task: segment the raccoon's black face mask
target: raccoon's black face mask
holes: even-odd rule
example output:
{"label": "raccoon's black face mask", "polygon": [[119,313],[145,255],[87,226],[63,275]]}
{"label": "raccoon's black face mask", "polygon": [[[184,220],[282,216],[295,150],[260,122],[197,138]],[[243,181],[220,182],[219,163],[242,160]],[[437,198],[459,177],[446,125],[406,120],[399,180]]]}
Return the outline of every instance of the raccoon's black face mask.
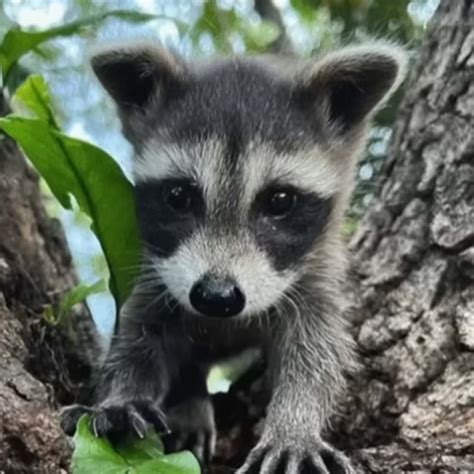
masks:
{"label": "raccoon's black face mask", "polygon": [[156,271],[156,276],[182,306],[192,312],[209,316],[251,315],[265,312],[282,298],[305,273],[317,271],[318,257],[330,251],[338,241],[338,226],[351,189],[356,158],[364,144],[366,119],[394,85],[399,67],[396,48],[388,47],[346,49],[312,62],[288,64],[261,58],[224,60],[207,65],[188,65],[161,49],[147,45],[137,45],[131,48],[118,48],[99,53],[92,58],[93,69],[118,105],[125,133],[136,149],[134,168],[138,217],[150,264]]}

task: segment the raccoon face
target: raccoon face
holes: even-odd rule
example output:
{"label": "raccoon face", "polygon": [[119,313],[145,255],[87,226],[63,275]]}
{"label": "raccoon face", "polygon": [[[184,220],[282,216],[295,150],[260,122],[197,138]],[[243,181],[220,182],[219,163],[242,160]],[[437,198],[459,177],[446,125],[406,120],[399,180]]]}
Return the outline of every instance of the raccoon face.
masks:
{"label": "raccoon face", "polygon": [[[330,214],[332,200],[327,187],[319,195],[294,165],[295,154],[282,154],[269,145],[248,143],[234,158],[230,143],[215,137],[202,139],[182,145],[151,142],[138,160],[135,171],[136,181],[137,209],[144,239],[151,247],[151,258],[155,263],[160,278],[176,299],[188,309],[210,316],[228,316],[259,313],[271,307],[298,277],[300,264],[323,231]],[[163,173],[153,169],[153,163],[164,161],[170,159],[169,169]],[[303,167],[312,159],[311,154],[298,158]]]}
{"label": "raccoon face", "polygon": [[268,59],[228,59],[205,66],[190,66],[153,46],[137,45],[100,52],[92,58],[92,64],[96,74],[118,104],[125,134],[135,146],[136,156],[134,166],[137,212],[149,263],[155,270],[157,279],[181,306],[191,313],[212,317],[250,316],[263,313],[276,305],[311,266],[312,255],[323,250],[325,241],[338,236],[327,231],[337,219],[351,183],[355,156],[361,147],[367,118],[396,83],[400,71],[399,50],[383,46],[349,48],[309,64],[294,64],[295,74],[286,74]]}

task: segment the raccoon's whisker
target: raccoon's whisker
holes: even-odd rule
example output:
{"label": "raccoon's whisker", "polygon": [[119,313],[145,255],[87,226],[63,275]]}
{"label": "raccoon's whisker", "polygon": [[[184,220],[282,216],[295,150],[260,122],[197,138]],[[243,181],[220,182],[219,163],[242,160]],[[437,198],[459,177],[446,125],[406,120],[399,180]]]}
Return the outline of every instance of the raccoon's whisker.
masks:
{"label": "raccoon's whisker", "polygon": [[153,257],[147,256],[148,257],[144,258],[138,266],[140,270],[150,269],[151,270],[156,270],[157,266],[157,262],[154,261]]}
{"label": "raccoon's whisker", "polygon": [[[174,305],[170,305],[170,301],[168,300],[166,304],[167,308],[168,308],[170,313],[173,313],[179,306],[179,302],[173,299],[174,303]],[[169,295],[169,296],[171,300],[171,295]]]}
{"label": "raccoon's whisker", "polygon": [[297,287],[294,287],[290,289],[290,293],[296,302],[300,305],[302,309],[308,312],[311,312],[311,309],[308,304],[306,300],[299,290],[298,291]]}
{"label": "raccoon's whisker", "polygon": [[155,297],[159,289],[158,287],[154,287],[150,286],[151,287],[143,287],[135,288],[135,290],[136,294],[141,296],[142,297]]}
{"label": "raccoon's whisker", "polygon": [[284,317],[284,309],[282,304],[280,303],[276,305],[274,307],[277,314],[279,320],[282,320]]}
{"label": "raccoon's whisker", "polygon": [[136,279],[136,284],[144,283],[153,282],[160,284],[162,280],[161,279],[158,273],[149,271],[142,273],[140,277]]}
{"label": "raccoon's whisker", "polygon": [[137,279],[136,284],[139,284],[145,282],[156,282],[157,284],[161,283],[162,280],[157,272],[154,272],[149,271],[145,272]]}
{"label": "raccoon's whisker", "polygon": [[151,301],[146,307],[145,309],[147,310],[151,308],[153,306],[158,304],[161,300],[166,299],[166,297],[168,294],[169,293],[167,289],[165,289],[154,298]]}
{"label": "raccoon's whisker", "polygon": [[163,253],[163,249],[152,244],[144,241],[143,246],[142,264],[147,263],[153,266],[159,266],[161,259],[164,257]]}
{"label": "raccoon's whisker", "polygon": [[273,307],[276,313],[277,319],[280,321],[284,319],[284,307],[286,302],[284,300],[280,299]]}
{"label": "raccoon's whisker", "polygon": [[141,282],[145,280],[152,280],[150,279],[159,280],[160,278],[159,273],[153,269],[149,268],[145,268],[136,279],[135,282],[137,283]]}
{"label": "raccoon's whisker", "polygon": [[138,295],[145,297],[155,297],[157,293],[160,293],[161,288],[157,286],[153,286],[149,285],[151,286],[146,286],[136,287],[135,290]]}
{"label": "raccoon's whisker", "polygon": [[122,267],[125,270],[140,270],[147,266],[150,262],[148,261],[154,256],[152,255],[148,255],[145,251],[144,253],[140,258],[140,259],[139,263],[135,264],[133,264]]}
{"label": "raccoon's whisker", "polygon": [[142,279],[136,283],[134,287],[137,291],[145,289],[159,289],[159,287],[163,285],[162,284],[160,280],[155,277],[156,278]]}
{"label": "raccoon's whisker", "polygon": [[300,320],[301,316],[301,314],[300,310],[298,306],[295,302],[291,297],[290,295],[283,293],[283,297],[293,308],[295,312],[295,322],[299,322],[297,321]]}
{"label": "raccoon's whisker", "polygon": [[145,278],[148,276],[155,276],[155,278],[159,278],[159,273],[158,268],[156,265],[146,264],[148,265],[143,265],[141,268],[142,272],[138,278],[138,280]]}
{"label": "raccoon's whisker", "polygon": [[149,256],[153,258],[154,257],[156,256],[156,252],[161,253],[162,251],[163,250],[149,242],[143,242],[143,246],[145,251],[145,256],[147,256],[148,252],[153,251]]}

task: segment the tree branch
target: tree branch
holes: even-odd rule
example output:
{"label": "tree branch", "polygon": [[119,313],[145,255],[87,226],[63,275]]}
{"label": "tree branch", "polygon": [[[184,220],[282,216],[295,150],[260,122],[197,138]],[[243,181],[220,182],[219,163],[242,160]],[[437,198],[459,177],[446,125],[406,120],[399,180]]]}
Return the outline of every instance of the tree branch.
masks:
{"label": "tree branch", "polygon": [[269,50],[275,53],[289,53],[293,51],[291,41],[287,34],[285,26],[279,8],[275,6],[272,0],[255,0],[254,6],[261,19],[268,21],[277,26],[280,32],[276,40],[271,43]]}

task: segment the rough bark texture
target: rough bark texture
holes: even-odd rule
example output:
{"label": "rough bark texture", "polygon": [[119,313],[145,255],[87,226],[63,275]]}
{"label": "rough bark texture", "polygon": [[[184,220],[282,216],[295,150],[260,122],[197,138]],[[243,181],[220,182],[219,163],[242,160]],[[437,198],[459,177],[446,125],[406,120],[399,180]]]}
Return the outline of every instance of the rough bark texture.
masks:
{"label": "rough bark texture", "polygon": [[[442,0],[424,41],[419,59],[406,84],[406,93],[395,126],[390,155],[380,179],[380,192],[352,243],[352,272],[351,291],[354,303],[350,310],[364,368],[351,382],[351,392],[343,409],[333,424],[333,442],[350,453],[360,472],[380,473],[409,472],[474,472],[474,120],[474,4],[472,0]],[[221,438],[218,461],[236,466],[253,441],[255,430],[251,427],[262,417],[261,398],[257,385],[246,381],[244,391],[238,387],[227,397],[217,396],[216,405],[220,418]]]}
{"label": "rough bark texture", "polygon": [[406,93],[395,127],[390,157],[383,172],[380,196],[366,217],[352,244],[353,255],[355,335],[361,350],[366,371],[355,383],[344,427],[345,442],[352,447],[387,446],[363,451],[358,457],[368,472],[390,472],[413,469],[474,471],[474,145],[474,2],[443,0],[424,42],[419,61],[407,84]]}
{"label": "rough bark texture", "polygon": [[[89,369],[82,359],[74,355],[74,345],[65,336],[63,331],[46,324],[42,314],[45,306],[52,303],[66,290],[76,285],[71,259],[60,224],[47,216],[42,203],[37,174],[29,167],[13,142],[0,134],[0,473],[55,473],[66,472],[71,452],[69,442],[61,430],[54,410],[61,404],[73,401],[89,378]],[[6,112],[6,105],[0,92],[0,116]]]}

